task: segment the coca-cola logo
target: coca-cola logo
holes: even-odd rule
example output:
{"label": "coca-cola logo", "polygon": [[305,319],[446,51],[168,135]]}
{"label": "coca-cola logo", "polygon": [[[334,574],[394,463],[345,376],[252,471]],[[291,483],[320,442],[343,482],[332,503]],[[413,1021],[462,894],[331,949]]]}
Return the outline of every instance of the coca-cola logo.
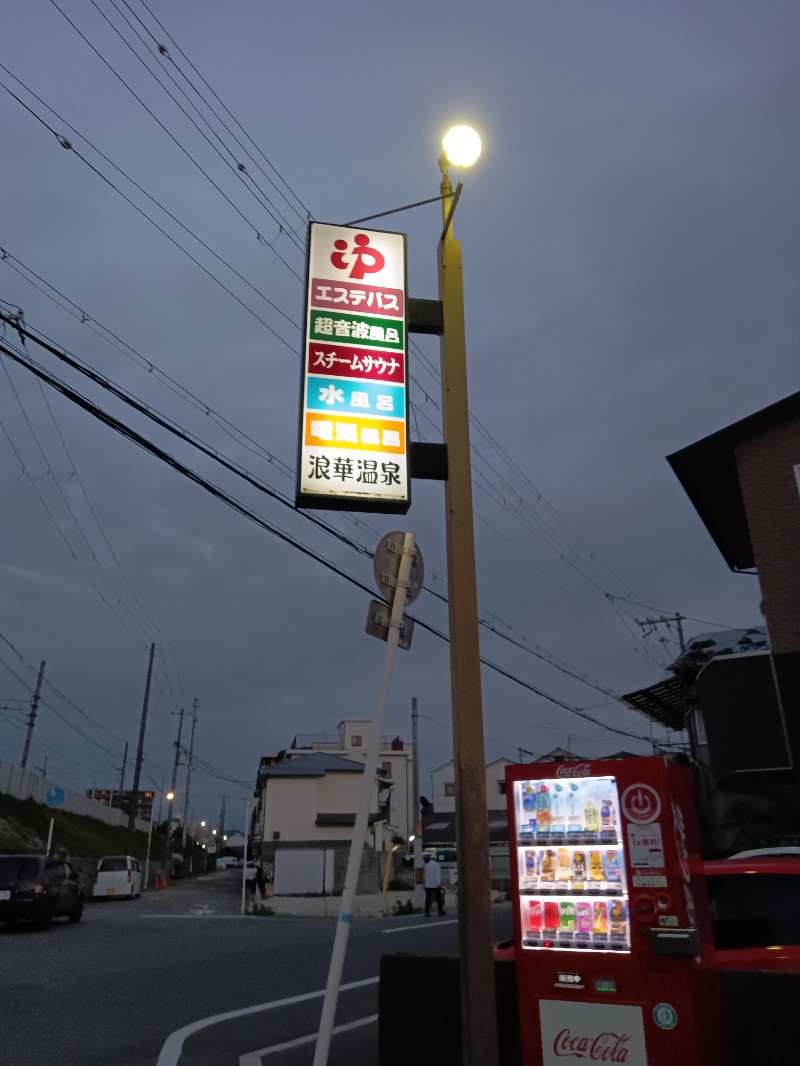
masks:
{"label": "coca-cola logo", "polygon": [[586,1035],[574,1035],[570,1029],[565,1028],[558,1033],[553,1042],[553,1052],[558,1057],[572,1057],[596,1062],[619,1063],[628,1063],[628,1050],[629,1034],[619,1034],[609,1031],[602,1032],[594,1036]]}
{"label": "coca-cola logo", "polygon": [[574,765],[560,764],[556,770],[556,778],[573,777],[588,777],[591,773],[591,763],[579,763]]}

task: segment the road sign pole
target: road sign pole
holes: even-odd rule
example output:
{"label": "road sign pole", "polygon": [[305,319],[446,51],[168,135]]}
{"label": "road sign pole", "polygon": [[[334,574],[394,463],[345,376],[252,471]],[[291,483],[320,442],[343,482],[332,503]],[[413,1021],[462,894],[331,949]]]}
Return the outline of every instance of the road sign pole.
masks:
{"label": "road sign pole", "polygon": [[405,533],[395,589],[381,685],[377,707],[371,731],[360,796],[347,868],[339,918],[337,925],[322,1013],[313,1062],[313,1066],[326,1066],[352,916],[352,908],[360,870],[368,823],[369,810],[376,778],[378,757],[403,613],[405,607],[415,541],[415,533]]}
{"label": "road sign pole", "polygon": [[50,823],[48,832],[48,836],[46,848],[46,856],[50,855],[53,833],[54,824],[56,813],[57,812],[53,811],[50,816]]}

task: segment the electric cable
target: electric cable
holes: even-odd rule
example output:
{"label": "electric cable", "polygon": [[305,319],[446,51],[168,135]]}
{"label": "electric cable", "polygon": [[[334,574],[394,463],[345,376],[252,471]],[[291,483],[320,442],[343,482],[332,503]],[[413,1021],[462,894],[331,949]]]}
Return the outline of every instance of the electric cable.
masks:
{"label": "electric cable", "polygon": [[[0,344],[0,352],[26,368],[101,422],[165,463],[240,514],[336,574],[373,597],[373,590],[365,583],[274,525],[185,465],[156,445],[97,406],[63,382],[39,368],[21,354],[14,352],[7,344]],[[598,721],[582,710],[522,679],[482,656],[480,661],[489,668],[563,709],[612,732],[639,740],[645,739],[630,732]],[[440,630],[421,619],[415,618],[414,623],[449,643],[449,637]]]}

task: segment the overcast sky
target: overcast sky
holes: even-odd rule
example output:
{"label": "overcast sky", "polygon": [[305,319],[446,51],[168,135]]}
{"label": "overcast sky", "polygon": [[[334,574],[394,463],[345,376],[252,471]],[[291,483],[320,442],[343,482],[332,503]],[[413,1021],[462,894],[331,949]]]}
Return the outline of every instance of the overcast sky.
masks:
{"label": "overcast sky", "polygon": [[[483,628],[482,653],[505,671],[597,719],[591,723],[485,666],[483,688],[487,760],[566,745],[585,755],[649,750],[649,725],[608,696],[657,681],[677,651],[675,628],[644,636],[635,619],[683,613],[687,634],[762,623],[756,578],[729,572],[663,457],[798,389],[797,10],[795,3],[682,2],[376,3],[75,0],[48,0],[5,0],[1,80],[30,110],[2,91],[0,300],[24,310],[25,322],[284,496],[293,499],[306,221],[344,222],[437,195],[439,137],[456,120],[476,125],[484,153],[465,181],[454,225],[463,247],[473,454],[479,596],[483,618],[522,648]],[[206,765],[234,780],[253,783],[260,754],[289,746],[295,734],[334,733],[342,716],[373,714],[385,647],[364,633],[368,595],[246,519],[1,356],[0,377],[0,634],[0,747],[0,759],[19,761],[35,668],[46,659],[46,684],[30,760],[68,788],[108,787],[118,780],[125,740],[135,749],[150,641],[158,645],[145,749],[145,785],[168,782],[179,707],[200,700],[195,748]],[[270,522],[360,580],[372,584],[371,561],[163,431],[29,342],[28,355]],[[410,739],[411,698],[420,699],[423,781],[452,755],[448,647],[418,627],[411,650],[399,654],[385,732]],[[442,485],[417,482],[408,517],[323,515],[349,538],[370,549],[391,529],[413,529],[425,558],[428,589],[446,595]],[[384,220],[408,235],[410,295],[435,298],[439,207],[433,204]],[[440,440],[438,343],[419,337],[410,359],[413,438]],[[194,817],[217,818],[223,794],[236,811],[248,790],[198,769],[192,787]],[[445,604],[424,591],[411,612],[446,631]],[[206,135],[192,125],[128,45],[137,50]]]}

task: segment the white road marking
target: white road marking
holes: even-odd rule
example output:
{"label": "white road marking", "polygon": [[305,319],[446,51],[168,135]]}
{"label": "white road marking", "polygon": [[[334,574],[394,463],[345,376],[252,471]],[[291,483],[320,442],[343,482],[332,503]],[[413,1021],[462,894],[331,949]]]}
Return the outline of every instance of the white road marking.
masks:
{"label": "white road marking", "polygon": [[[262,1060],[265,1056],[311,1043],[317,1039],[318,1033],[314,1033],[280,1044],[267,1047],[239,1056],[239,1066],[262,1066]],[[379,1018],[377,1014],[335,1027],[330,1031],[334,1035],[377,1022]]]}
{"label": "white road marking", "polygon": [[[192,1023],[172,1033],[167,1039],[159,1055],[156,1066],[178,1066],[184,1043],[189,1037],[206,1028],[219,1023],[253,1014],[296,1004],[324,997],[325,989],[211,1016]],[[342,985],[339,991],[347,991],[379,983],[378,976]]]}
{"label": "white road marking", "polygon": [[251,915],[206,913],[202,912],[193,912],[186,914],[140,914],[139,917],[146,920],[170,920],[203,919],[220,919],[241,921],[243,917],[250,920],[256,921],[260,920],[267,924],[271,922],[288,921],[295,920],[291,918],[282,918],[277,916],[273,916],[268,919],[261,919],[257,916]]}
{"label": "white road marking", "polygon": [[442,921],[434,921],[426,922],[422,924],[405,926],[381,930],[382,934],[390,934],[415,930],[422,929],[436,928],[458,923],[458,918]]}

